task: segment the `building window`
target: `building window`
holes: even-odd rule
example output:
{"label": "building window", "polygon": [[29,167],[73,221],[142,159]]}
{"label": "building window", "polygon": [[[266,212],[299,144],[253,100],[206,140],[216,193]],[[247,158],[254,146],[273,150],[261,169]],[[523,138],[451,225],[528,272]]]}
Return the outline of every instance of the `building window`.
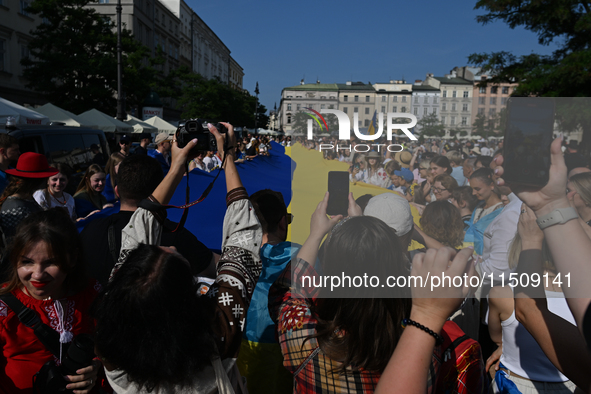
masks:
{"label": "building window", "polygon": [[501,99],[501,103],[504,107],[507,103],[508,98],[504,97],[502,98]]}
{"label": "building window", "polygon": [[442,93],[442,97],[446,98],[447,96],[447,90],[443,90]]}
{"label": "building window", "polygon": [[423,115],[428,115],[428,108],[424,108],[423,113]]}
{"label": "building window", "polygon": [[437,108],[433,108],[432,110],[432,114],[438,115],[437,114]]}
{"label": "building window", "polygon": [[302,96],[296,96],[296,99],[302,98]]}
{"label": "building window", "polygon": [[468,103],[467,105],[466,103],[462,105],[462,110],[463,112],[467,112],[468,110]]}
{"label": "building window", "polygon": [[441,118],[441,123],[444,124],[446,123],[446,118],[447,117],[443,116]]}
{"label": "building window", "polygon": [[365,96],[365,102],[370,102],[370,96]]}
{"label": "building window", "polygon": [[455,111],[457,110],[456,103],[452,103],[451,110],[451,111]]}
{"label": "building window", "polygon": [[287,110],[290,111],[292,110],[292,106],[290,102],[288,105],[287,103]]}
{"label": "building window", "polygon": [[457,97],[457,91],[454,90],[452,93],[452,97],[455,98]]}
{"label": "building window", "polygon": [[416,106],[413,111],[414,115],[418,115],[418,109]]}
{"label": "building window", "polygon": [[455,116],[451,116],[450,121],[450,125],[455,125]]}
{"label": "building window", "polygon": [[402,102],[406,103],[407,101],[407,97],[405,96],[402,97]]}
{"label": "building window", "polygon": [[369,114],[369,109],[367,106],[365,109],[365,113],[366,115]]}
{"label": "building window", "polygon": [[301,104],[297,104],[296,109],[297,110],[299,111],[301,108]]}
{"label": "building window", "polygon": [[354,107],[354,113],[358,113],[359,111],[358,112],[359,107]]}
{"label": "building window", "polygon": [[438,104],[438,97],[434,97],[433,100],[433,104]]}
{"label": "building window", "polygon": [[491,94],[498,94],[498,88],[497,86],[493,86],[492,88],[491,86]]}
{"label": "building window", "polygon": [[479,87],[479,93],[482,94],[486,94],[486,87]]}
{"label": "building window", "polygon": [[291,124],[291,115],[287,115],[287,124]]}
{"label": "building window", "polygon": [[466,126],[467,124],[467,117],[462,117],[461,120],[461,124],[462,126]]}
{"label": "building window", "polygon": [[382,96],[381,99],[382,102],[386,102],[386,96]]}
{"label": "building window", "polygon": [[479,97],[479,99],[478,104],[481,105],[485,105],[485,97]]}
{"label": "building window", "polygon": [[430,97],[426,96],[424,98],[424,104],[429,104],[429,98]]}
{"label": "building window", "polygon": [[364,127],[368,127],[370,123],[370,121],[371,120],[367,119],[364,121]]}
{"label": "building window", "polygon": [[490,108],[489,111],[489,116],[495,116],[496,114],[496,108]]}
{"label": "building window", "polygon": [[354,101],[357,102],[359,101],[359,96],[357,95],[354,96]]}
{"label": "building window", "polygon": [[402,106],[404,107],[401,107],[401,111],[402,113],[406,113],[406,107]]}
{"label": "building window", "polygon": [[344,95],[343,97],[343,101],[346,102],[348,101],[348,95]]}
{"label": "building window", "polygon": [[398,100],[398,96],[393,96],[393,102],[397,102]]}
{"label": "building window", "polygon": [[392,108],[394,109],[392,110],[395,114],[397,111],[397,106],[393,106]]}
{"label": "building window", "polygon": [[326,96],[321,96],[321,99],[326,99]]}
{"label": "building window", "polygon": [[109,3],[109,0],[99,0],[99,4],[105,4]]}
{"label": "building window", "polygon": [[292,98],[292,96],[290,95],[288,95],[287,98]]}
{"label": "building window", "polygon": [[414,103],[417,104],[419,103],[419,97],[417,96],[415,96]]}
{"label": "building window", "polygon": [[447,103],[443,103],[441,104],[442,108],[442,111],[447,111]]}
{"label": "building window", "polygon": [[484,115],[485,111],[485,108],[478,108],[478,114],[480,115]]}
{"label": "building window", "polygon": [[382,113],[386,112],[385,108],[387,108],[385,106],[381,106],[381,111]]}
{"label": "building window", "polygon": [[491,97],[490,99],[490,103],[491,105],[495,105],[497,104],[497,100],[496,97]]}
{"label": "building window", "polygon": [[343,110],[344,113],[347,114],[348,114],[348,107],[344,107]]}
{"label": "building window", "polygon": [[333,104],[329,104],[329,109],[334,109],[334,105]]}
{"label": "building window", "polygon": [[29,3],[30,2],[21,0],[20,3],[20,14],[21,14],[25,16],[29,16],[28,12],[27,11],[28,6],[29,8]]}
{"label": "building window", "polygon": [[502,87],[502,94],[509,94],[509,87]]}
{"label": "building window", "polygon": [[469,97],[469,93],[468,91],[464,91],[463,94],[463,98],[467,98]]}
{"label": "building window", "polygon": [[29,58],[29,49],[27,45],[21,43],[20,46],[21,54],[20,59],[21,57],[21,60],[28,58]]}
{"label": "building window", "polygon": [[321,109],[325,109],[326,107],[326,105],[325,104],[321,104],[320,107]]}

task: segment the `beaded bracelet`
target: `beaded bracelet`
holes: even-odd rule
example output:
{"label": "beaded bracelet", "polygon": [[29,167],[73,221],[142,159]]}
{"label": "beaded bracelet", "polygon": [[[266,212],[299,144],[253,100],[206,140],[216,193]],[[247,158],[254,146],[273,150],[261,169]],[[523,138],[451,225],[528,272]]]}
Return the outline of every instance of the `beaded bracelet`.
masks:
{"label": "beaded bracelet", "polygon": [[421,324],[410,319],[406,318],[402,320],[401,325],[404,329],[407,325],[411,325],[416,327],[432,336],[436,339],[436,345],[440,345],[442,344],[444,340],[442,336],[436,333],[430,329]]}

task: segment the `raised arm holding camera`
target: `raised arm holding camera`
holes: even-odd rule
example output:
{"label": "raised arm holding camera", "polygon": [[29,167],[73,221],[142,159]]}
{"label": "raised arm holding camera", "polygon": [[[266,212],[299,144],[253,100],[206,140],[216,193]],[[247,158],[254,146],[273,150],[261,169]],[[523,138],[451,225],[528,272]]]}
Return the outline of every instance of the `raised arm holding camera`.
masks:
{"label": "raised arm holding camera", "polygon": [[[217,269],[217,277],[206,296],[199,296],[198,285],[193,282],[188,262],[173,249],[158,246],[162,229],[155,213],[139,207],[127,227],[123,230],[122,249],[118,266],[104,292],[100,294],[94,314],[97,321],[96,349],[104,360],[108,379],[115,391],[148,392],[156,389],[161,393],[171,393],[192,389],[204,392],[222,391],[216,380],[229,384],[228,377],[224,372],[230,370],[239,349],[248,305],[261,268],[259,249],[262,238],[262,229],[238,175],[234,162],[234,133],[231,124],[222,123],[228,130],[225,136],[212,125],[207,126],[222,154],[228,193],[226,199],[228,206],[224,222],[222,253]],[[170,171],[151,196],[151,201],[167,204],[183,176],[187,160],[191,159],[198,140],[181,141],[185,146],[181,149],[176,138],[172,143],[172,159]]]}

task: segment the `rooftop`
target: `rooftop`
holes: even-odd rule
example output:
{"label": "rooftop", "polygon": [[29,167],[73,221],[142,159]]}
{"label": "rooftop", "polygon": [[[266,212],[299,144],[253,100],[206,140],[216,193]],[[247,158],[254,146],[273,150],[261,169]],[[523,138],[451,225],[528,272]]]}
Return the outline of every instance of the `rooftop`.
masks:
{"label": "rooftop", "polygon": [[283,90],[309,91],[335,91],[339,90],[337,84],[332,83],[334,84],[306,84],[289,87],[284,88]]}
{"label": "rooftop", "polygon": [[460,77],[449,77],[451,78],[445,77],[432,77],[435,79],[439,81],[443,84],[447,84],[466,85],[471,85],[474,83],[473,82]]}

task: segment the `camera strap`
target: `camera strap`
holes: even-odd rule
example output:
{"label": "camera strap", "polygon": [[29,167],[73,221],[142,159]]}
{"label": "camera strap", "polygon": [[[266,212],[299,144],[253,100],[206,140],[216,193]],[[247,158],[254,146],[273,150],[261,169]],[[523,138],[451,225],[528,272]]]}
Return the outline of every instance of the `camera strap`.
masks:
{"label": "camera strap", "polygon": [[[161,212],[165,209],[173,208],[178,209],[183,209],[183,213],[181,219],[174,230],[170,232],[176,232],[183,228],[188,216],[188,209],[193,206],[203,201],[211,191],[222,170],[223,166],[228,155],[225,154],[220,167],[218,170],[216,175],[212,181],[197,200],[190,202],[189,174],[188,167],[188,163],[186,163],[186,172],[187,184],[186,189],[185,204],[180,206],[172,205],[162,205],[148,199],[143,200],[138,204],[141,207],[152,212]],[[232,148],[234,147],[229,147],[228,150]]]}
{"label": "camera strap", "polygon": [[17,316],[20,322],[29,328],[33,329],[34,333],[41,342],[53,355],[59,359],[60,355],[60,346],[59,333],[42,322],[37,312],[27,307],[11,293],[0,295],[0,300],[4,302]]}

